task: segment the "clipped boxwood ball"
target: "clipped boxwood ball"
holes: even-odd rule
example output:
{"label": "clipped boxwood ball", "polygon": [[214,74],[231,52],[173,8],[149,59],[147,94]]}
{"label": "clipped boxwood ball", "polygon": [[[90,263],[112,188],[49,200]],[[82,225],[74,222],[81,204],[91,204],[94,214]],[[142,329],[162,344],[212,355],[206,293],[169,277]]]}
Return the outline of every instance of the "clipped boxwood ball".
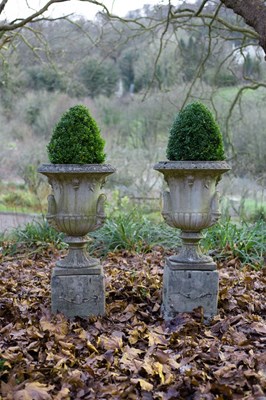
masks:
{"label": "clipped boxwood ball", "polygon": [[225,159],[223,142],[221,133],[219,127],[210,111],[206,106],[199,102],[193,102],[185,107],[176,117],[170,130],[170,134],[167,149],[167,158],[171,161],[219,161]]}
{"label": "clipped boxwood ball", "polygon": [[82,105],[76,105],[63,114],[60,120],[55,127],[50,141],[47,147],[49,159],[51,163],[62,164],[98,164],[103,163],[105,159],[104,148],[105,141],[101,136],[100,131],[95,121],[91,116],[88,109]]}

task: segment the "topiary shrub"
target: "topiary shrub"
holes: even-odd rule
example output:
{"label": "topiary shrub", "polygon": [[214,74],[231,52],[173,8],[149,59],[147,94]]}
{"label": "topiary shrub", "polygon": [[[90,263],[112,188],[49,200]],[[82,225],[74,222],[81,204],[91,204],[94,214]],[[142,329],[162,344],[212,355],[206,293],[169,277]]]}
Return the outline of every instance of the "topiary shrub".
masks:
{"label": "topiary shrub", "polygon": [[187,160],[200,161],[216,161],[225,159],[222,137],[219,127],[209,109],[200,102],[193,102],[185,107],[176,117],[170,130],[170,134],[167,149],[167,158],[171,161],[183,161]]}
{"label": "topiary shrub", "polygon": [[105,159],[104,148],[105,141],[101,136],[100,131],[95,121],[91,116],[88,109],[82,105],[76,105],[63,114],[59,122],[55,127],[50,141],[47,147],[49,159],[50,159],[51,163],[64,164],[98,164],[103,163]]}

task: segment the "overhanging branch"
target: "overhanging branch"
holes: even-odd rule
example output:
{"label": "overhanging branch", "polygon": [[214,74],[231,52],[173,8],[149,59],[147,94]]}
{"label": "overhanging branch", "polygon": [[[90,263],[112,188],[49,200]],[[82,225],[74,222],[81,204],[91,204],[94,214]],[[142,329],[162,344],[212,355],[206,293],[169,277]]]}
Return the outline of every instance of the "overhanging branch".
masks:
{"label": "overhanging branch", "polygon": [[247,24],[253,28],[258,33],[259,37],[259,44],[263,49],[266,54],[266,5],[264,1],[260,0],[220,0],[226,7],[231,9],[238,15],[242,17]]}

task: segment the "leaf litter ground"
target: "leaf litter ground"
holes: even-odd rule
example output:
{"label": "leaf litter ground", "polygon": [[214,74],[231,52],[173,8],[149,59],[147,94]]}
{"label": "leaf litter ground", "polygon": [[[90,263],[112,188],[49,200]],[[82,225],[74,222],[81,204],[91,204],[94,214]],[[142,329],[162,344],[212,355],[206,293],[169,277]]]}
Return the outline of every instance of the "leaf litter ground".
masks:
{"label": "leaf litter ground", "polygon": [[210,400],[214,399],[225,400],[229,399],[266,400],[266,362],[265,283],[266,279],[265,270],[256,271],[246,267],[240,269],[237,260],[229,260],[219,265],[220,282],[219,313],[208,325],[203,325],[202,310],[198,309],[192,315],[180,314],[170,322],[164,322],[160,312],[163,267],[166,254],[159,248],[148,254],[113,253],[108,255],[103,262],[106,278],[106,317],[68,320],[61,314],[54,316],[50,314],[50,280],[51,270],[60,254],[56,250],[49,248],[40,254],[34,252],[30,255],[22,252],[13,257],[0,255],[0,352],[1,400],[122,399],[166,400],[181,399]]}

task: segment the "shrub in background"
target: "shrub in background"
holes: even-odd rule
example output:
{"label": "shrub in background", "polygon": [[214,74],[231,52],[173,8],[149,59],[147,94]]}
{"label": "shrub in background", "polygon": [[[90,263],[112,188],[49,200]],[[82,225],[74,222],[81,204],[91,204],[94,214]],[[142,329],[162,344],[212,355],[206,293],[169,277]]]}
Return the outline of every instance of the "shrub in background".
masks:
{"label": "shrub in background", "polygon": [[57,91],[65,91],[66,87],[66,83],[63,74],[54,68],[53,68],[48,65],[45,66],[41,65],[35,65],[35,66],[28,68],[26,72],[27,76],[25,84],[26,84],[28,88],[36,90],[46,90],[50,92]]}
{"label": "shrub in background", "polygon": [[49,159],[52,163],[63,164],[98,164],[103,163],[105,159],[104,148],[105,141],[101,136],[100,131],[95,121],[91,116],[88,109],[82,105],[76,105],[63,114],[60,120],[54,130],[50,142],[47,147]]}
{"label": "shrub in background", "polygon": [[193,102],[185,107],[176,117],[170,131],[170,133],[167,150],[167,158],[171,161],[183,161],[187,160],[202,161],[219,161],[225,159],[222,137],[219,127],[211,113],[206,106],[199,102]]}

